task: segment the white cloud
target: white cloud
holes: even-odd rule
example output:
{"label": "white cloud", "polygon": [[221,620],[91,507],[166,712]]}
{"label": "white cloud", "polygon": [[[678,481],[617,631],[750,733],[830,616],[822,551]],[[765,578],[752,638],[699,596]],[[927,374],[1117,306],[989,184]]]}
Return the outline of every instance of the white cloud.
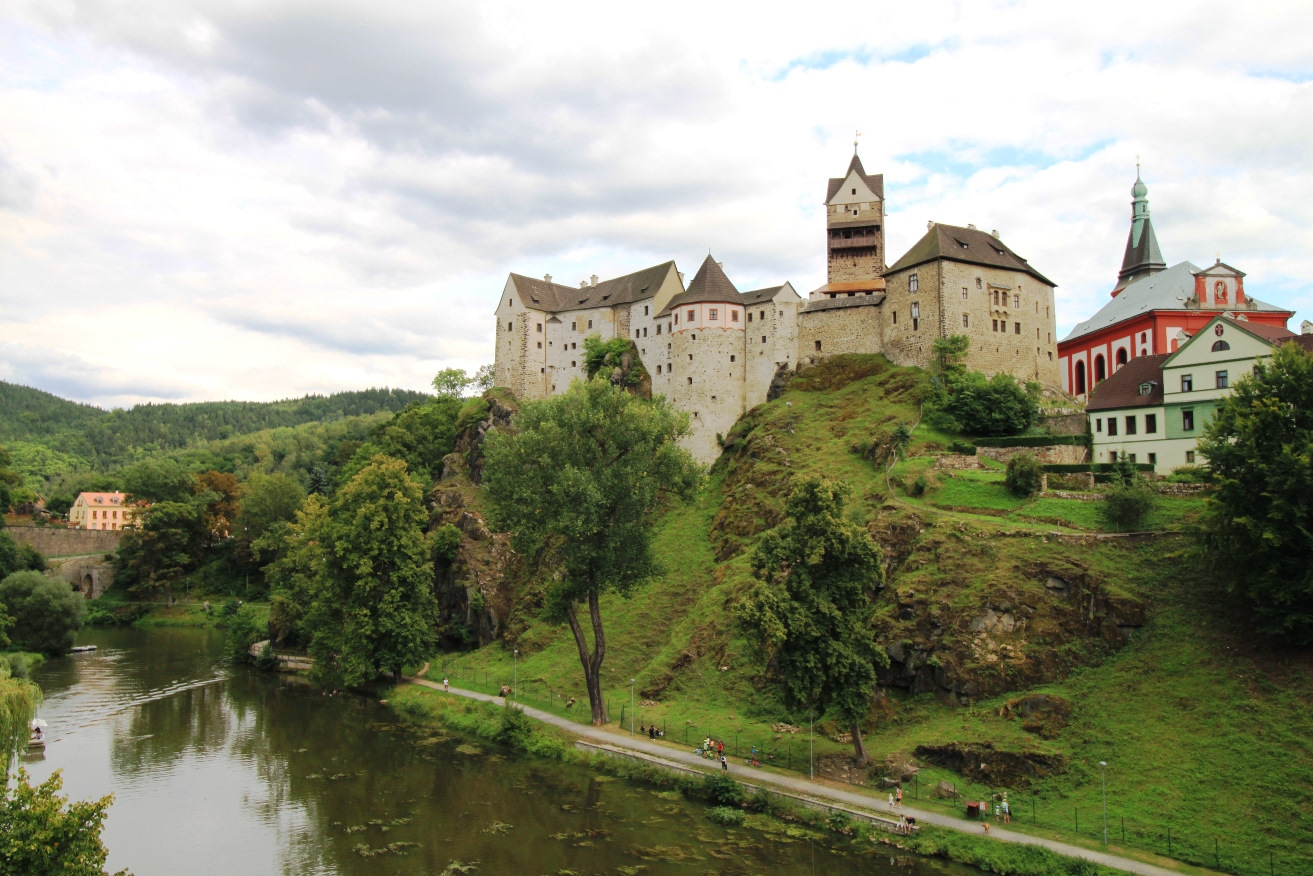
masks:
{"label": "white cloud", "polygon": [[1048,3],[835,4],[744,16],[738,7],[677,2],[640,13],[614,3],[466,4],[200,0],[118,4],[41,0],[0,16],[0,375],[105,405],[147,399],[268,398],[383,384],[422,388],[441,366],[476,367],[492,358],[492,309],[507,273],[612,276],[674,257],[687,273],[710,248],[743,290],[788,280],[804,292],[823,281],[822,197],[826,178],[844,169],[856,129],[866,169],[886,174],[890,260],[915,242],[929,219],[992,228],[1059,285],[1059,336],[1102,304],[1121,264],[1136,154],[1142,155],[1155,225],[1168,262],[1222,258],[1245,271],[1253,294],[1313,314],[1313,61],[1301,38],[1313,25],[1309,4],[1104,4],[1096,11]]}

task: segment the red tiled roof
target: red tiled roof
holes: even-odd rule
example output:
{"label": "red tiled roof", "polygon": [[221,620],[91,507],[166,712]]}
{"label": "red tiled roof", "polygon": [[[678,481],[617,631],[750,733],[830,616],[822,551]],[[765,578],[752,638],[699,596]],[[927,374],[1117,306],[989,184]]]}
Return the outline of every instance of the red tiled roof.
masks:
{"label": "red tiled roof", "polygon": [[[1095,387],[1090,395],[1086,408],[1089,412],[1106,410],[1161,405],[1164,398],[1162,365],[1170,353],[1136,357]],[[1148,395],[1140,394],[1140,387],[1147,382],[1152,384]]]}

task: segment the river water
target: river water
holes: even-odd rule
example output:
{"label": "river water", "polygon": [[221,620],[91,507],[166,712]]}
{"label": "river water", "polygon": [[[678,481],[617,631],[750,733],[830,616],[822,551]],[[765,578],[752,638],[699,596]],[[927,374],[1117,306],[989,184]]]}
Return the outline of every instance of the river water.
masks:
{"label": "river water", "polygon": [[48,662],[33,674],[47,696],[39,714],[49,723],[46,755],[26,758],[25,767],[38,780],[62,769],[64,792],[76,800],[115,794],[104,832],[111,871],[126,867],[138,876],[300,874],[644,874],[894,874],[920,876],[967,873],[964,869],[914,858],[891,859],[888,854],[842,855],[807,840],[709,824],[703,806],[594,774],[586,768],[513,757],[481,743],[429,734],[399,725],[384,705],[358,696],[326,696],[300,680],[222,664],[219,633],[193,629],[87,630],[79,641],[99,650]]}

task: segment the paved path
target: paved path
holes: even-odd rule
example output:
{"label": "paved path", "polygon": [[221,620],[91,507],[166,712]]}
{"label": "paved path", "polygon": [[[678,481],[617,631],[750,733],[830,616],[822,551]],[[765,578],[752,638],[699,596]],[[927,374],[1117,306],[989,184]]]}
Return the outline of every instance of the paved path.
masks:
{"label": "paved path", "polygon": [[[520,704],[525,714],[535,719],[562,729],[584,740],[635,753],[651,760],[714,772],[716,764],[694,754],[686,746],[675,743],[651,741],[640,736],[580,724],[567,718]],[[860,808],[878,816],[891,815],[886,801],[871,794],[804,778],[770,773],[750,767],[731,766],[730,773],[742,781],[779,788],[806,797]],[[988,835],[996,840],[1044,847],[1063,855],[1090,860],[1102,865],[1142,876],[1179,876],[1181,872],[1052,840],[1006,830],[991,824]],[[903,805],[898,814],[912,815],[921,824],[931,824],[964,832],[983,833],[982,823]],[[499,704],[503,702],[501,697],[451,687],[449,694]],[[442,684],[418,677],[405,679],[409,682],[442,691]]]}

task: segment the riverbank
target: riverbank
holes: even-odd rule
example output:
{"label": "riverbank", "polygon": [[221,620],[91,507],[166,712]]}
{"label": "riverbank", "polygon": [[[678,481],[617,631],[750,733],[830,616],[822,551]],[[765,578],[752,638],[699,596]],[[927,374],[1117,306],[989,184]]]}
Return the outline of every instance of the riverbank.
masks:
{"label": "riverbank", "polygon": [[[731,778],[753,794],[785,795],[840,816],[823,818],[847,830],[855,815],[878,829],[873,838],[922,854],[936,855],[1014,876],[1048,876],[1052,874],[1078,874],[1092,876],[1106,872],[1123,872],[1149,876],[1175,876],[1179,874],[1206,874],[1210,871],[1170,861],[1148,862],[1086,848],[1059,840],[1026,834],[907,805],[892,813],[885,801],[870,792],[736,764],[728,770]],[[721,771],[680,745],[587,726],[532,707],[519,706],[522,715],[554,729],[550,741],[533,741],[525,750],[548,757],[563,758],[566,741],[581,742],[605,758],[623,758],[642,767],[633,777],[646,781],[660,781],[650,772],[665,774],[664,784],[680,787],[675,775],[714,776]],[[444,694],[441,684],[421,678],[408,679],[409,687],[396,689],[391,698],[398,711],[409,717],[450,722],[455,729],[478,732],[490,739],[514,735],[498,724],[517,720],[499,718],[496,707],[504,703],[500,697],[454,688]],[[914,817],[922,830],[912,837],[891,834],[889,828],[903,815]],[[452,706],[457,697],[486,704],[480,714]]]}

